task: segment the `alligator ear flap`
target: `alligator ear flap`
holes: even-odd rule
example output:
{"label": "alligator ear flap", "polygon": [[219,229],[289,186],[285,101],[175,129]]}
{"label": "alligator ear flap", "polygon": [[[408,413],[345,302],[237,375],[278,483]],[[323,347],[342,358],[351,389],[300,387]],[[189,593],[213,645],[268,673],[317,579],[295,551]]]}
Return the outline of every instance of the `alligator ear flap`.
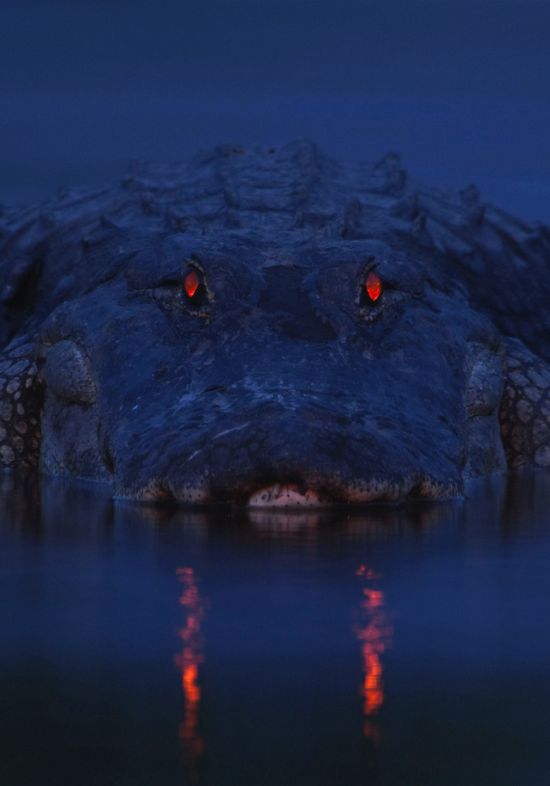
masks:
{"label": "alligator ear flap", "polygon": [[96,399],[96,387],[93,379],[88,360],[85,355],[73,341],[67,340],[60,340],[44,351],[44,363],[40,370],[48,388],[58,399],[67,404],[77,404],[83,406],[94,404]]}
{"label": "alligator ear flap", "polygon": [[29,470],[38,467],[40,444],[40,422],[43,398],[43,388],[35,361],[35,344],[27,341],[19,339],[11,344],[0,353],[0,469]]}
{"label": "alligator ear flap", "polygon": [[514,339],[505,339],[504,344],[506,351],[505,374],[505,386],[500,409],[501,435],[509,468],[517,468],[525,466],[550,467],[550,366],[527,349],[521,341]]}

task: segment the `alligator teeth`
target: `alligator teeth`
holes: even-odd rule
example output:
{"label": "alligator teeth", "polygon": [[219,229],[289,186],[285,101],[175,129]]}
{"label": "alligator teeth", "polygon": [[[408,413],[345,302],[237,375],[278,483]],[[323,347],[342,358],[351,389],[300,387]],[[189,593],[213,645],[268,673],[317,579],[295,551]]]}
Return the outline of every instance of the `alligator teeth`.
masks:
{"label": "alligator teeth", "polygon": [[256,508],[261,507],[315,507],[322,504],[317,493],[309,489],[302,493],[295,485],[276,484],[271,486],[261,489],[252,494],[248,502],[248,506]]}

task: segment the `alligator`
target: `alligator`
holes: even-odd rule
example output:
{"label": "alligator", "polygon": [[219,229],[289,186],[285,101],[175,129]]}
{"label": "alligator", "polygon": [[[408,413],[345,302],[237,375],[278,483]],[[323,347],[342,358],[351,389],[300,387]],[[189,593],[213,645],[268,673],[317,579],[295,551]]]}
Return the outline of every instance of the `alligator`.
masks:
{"label": "alligator", "polygon": [[269,507],[353,503],[461,496],[468,479],[525,467],[550,467],[550,228],[513,217],[483,201],[475,185],[452,191],[429,189],[412,181],[393,152],[373,164],[341,164],[305,140],[274,149],[220,146],[180,165],[133,164],[121,182],[103,187],[61,191],[50,200],[27,209],[2,207],[0,218],[0,464],[4,471],[81,478],[109,484],[115,498],[195,504],[222,502]]}

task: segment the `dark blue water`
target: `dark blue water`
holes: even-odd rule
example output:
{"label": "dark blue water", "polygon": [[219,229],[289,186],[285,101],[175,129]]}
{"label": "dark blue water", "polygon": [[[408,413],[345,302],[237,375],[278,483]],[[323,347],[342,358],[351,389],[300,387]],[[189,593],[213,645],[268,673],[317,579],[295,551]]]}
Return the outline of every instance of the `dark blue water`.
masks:
{"label": "dark blue water", "polygon": [[431,506],[301,515],[191,512],[116,504],[93,489],[59,485],[16,487],[8,477],[0,485],[1,632],[0,637],[0,782],[2,786],[97,785],[247,784],[321,786],[325,784],[488,785],[548,784],[550,773],[550,475],[541,474],[491,482],[471,489],[466,500]]}

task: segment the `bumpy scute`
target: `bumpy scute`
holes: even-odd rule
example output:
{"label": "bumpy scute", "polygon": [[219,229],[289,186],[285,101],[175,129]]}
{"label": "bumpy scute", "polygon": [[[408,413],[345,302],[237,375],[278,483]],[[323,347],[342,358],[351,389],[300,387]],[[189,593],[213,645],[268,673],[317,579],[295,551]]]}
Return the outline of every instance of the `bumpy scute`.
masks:
{"label": "bumpy scute", "polygon": [[506,364],[505,387],[500,408],[501,428],[509,467],[516,468],[532,464],[540,467],[550,467],[550,366],[516,340],[510,339],[506,341]]}
{"label": "bumpy scute", "polygon": [[[346,166],[324,155],[310,142],[296,142],[276,150],[225,146],[196,156],[188,165],[136,166],[120,183],[95,189],[66,191],[41,206],[0,212],[0,467],[87,478],[109,483],[115,495],[150,501],[302,503],[353,502],[460,494],[465,479],[513,467],[550,465],[550,229],[521,221],[483,202],[475,186],[451,193],[424,188],[411,180],[397,155],[390,153],[374,164]],[[184,280],[192,270],[201,278],[200,298],[186,296]],[[380,295],[368,298],[368,278],[380,282]]]}
{"label": "bumpy scute", "polygon": [[11,343],[0,356],[0,467],[8,469],[35,469],[38,465],[41,431],[40,420],[42,401],[42,387],[35,360],[35,343],[21,340]]}

